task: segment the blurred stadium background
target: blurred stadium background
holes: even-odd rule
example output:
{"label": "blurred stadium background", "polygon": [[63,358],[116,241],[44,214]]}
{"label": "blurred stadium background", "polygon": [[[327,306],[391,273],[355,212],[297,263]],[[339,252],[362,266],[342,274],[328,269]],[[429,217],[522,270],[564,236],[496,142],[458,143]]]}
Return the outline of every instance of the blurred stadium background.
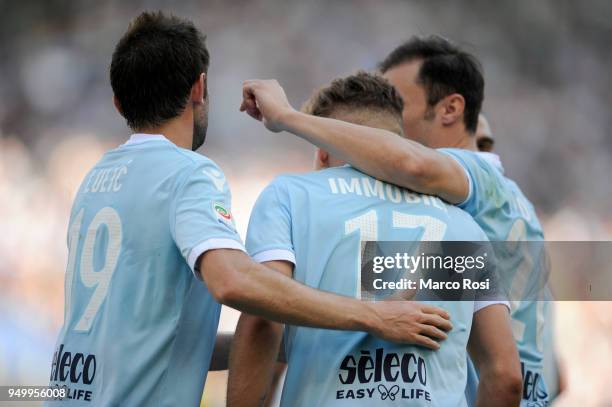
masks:
{"label": "blurred stadium background", "polygon": [[[0,384],[47,384],[55,339],[63,316],[63,276],[67,254],[65,237],[71,201],[84,174],[105,150],[123,142],[130,133],[112,107],[108,71],[112,49],[131,18],[144,9],[158,8],[191,18],[207,35],[212,58],[209,79],[211,106],[208,140],[201,152],[218,162],[227,174],[233,193],[233,210],[243,237],[250,210],[260,190],[279,172],[310,170],[314,149],[309,145],[286,134],[271,134],[238,110],[242,79],[277,77],[295,105],[300,105],[317,86],[360,68],[372,69],[389,50],[412,34],[439,33],[458,42],[476,54],[483,63],[487,85],[484,109],[490,120],[507,173],[518,182],[537,207],[549,240],[612,240],[612,137],[612,77],[609,70],[612,65],[612,1],[587,1],[410,1],[292,2],[270,1],[183,1],[179,6],[170,1],[13,1],[0,0],[0,269]],[[555,320],[558,349],[569,378],[569,390],[558,406],[612,406],[612,394],[608,382],[612,374],[612,307],[611,303],[559,302]],[[205,397],[208,405],[223,405],[226,373],[210,374]],[[219,330],[233,331],[238,314],[225,308]]]}

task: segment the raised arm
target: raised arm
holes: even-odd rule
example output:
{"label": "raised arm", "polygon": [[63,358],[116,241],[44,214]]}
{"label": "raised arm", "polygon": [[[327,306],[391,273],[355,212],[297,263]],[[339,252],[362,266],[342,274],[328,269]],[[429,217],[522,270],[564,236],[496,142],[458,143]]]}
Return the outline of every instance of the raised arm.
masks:
{"label": "raised arm", "polygon": [[477,397],[477,407],[491,406],[510,407],[519,406],[522,395],[522,377],[518,353],[511,330],[509,311],[505,305],[495,303],[476,312],[472,323],[472,328],[468,344],[468,350],[471,357],[480,374]]}
{"label": "raised arm", "polygon": [[327,151],[373,177],[425,194],[436,195],[451,203],[462,203],[469,195],[469,181],[461,166],[451,157],[385,130],[367,127],[327,118],[313,116],[296,111],[289,103],[281,86],[274,80],[250,80],[243,84],[243,100],[240,110],[263,122],[268,129],[275,132],[288,131]]}
{"label": "raised arm", "polygon": [[[272,380],[283,333],[283,325],[263,318],[244,313],[240,316],[231,350],[227,396],[228,407],[261,406],[268,395]],[[271,269],[275,270],[289,277],[292,275],[293,267],[291,263],[283,261],[271,261],[264,264]]]}
{"label": "raised arm", "polygon": [[367,302],[322,291],[311,288],[251,260],[243,251],[227,249],[217,249],[205,252],[199,259],[199,272],[214,298],[221,303],[252,315],[256,315],[274,321],[288,324],[331,329],[364,331],[388,341],[421,345],[433,349],[439,348],[440,344],[426,335],[434,328],[445,331],[451,329],[448,313],[442,309],[407,301]]}

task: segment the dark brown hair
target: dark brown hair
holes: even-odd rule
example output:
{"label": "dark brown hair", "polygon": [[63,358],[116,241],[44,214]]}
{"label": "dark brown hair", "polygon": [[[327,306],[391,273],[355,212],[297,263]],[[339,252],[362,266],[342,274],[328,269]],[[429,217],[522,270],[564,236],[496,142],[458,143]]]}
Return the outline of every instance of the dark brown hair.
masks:
{"label": "dark brown hair", "polygon": [[417,81],[425,87],[429,106],[433,106],[445,97],[453,93],[461,94],[465,101],[464,122],[467,131],[472,133],[476,131],[479,116],[484,97],[484,79],[479,61],[471,54],[463,50],[443,37],[438,36],[420,37],[415,36],[392,51],[379,65],[380,70],[384,73],[390,69],[407,62],[418,60],[423,61],[418,74]]}
{"label": "dark brown hair", "polygon": [[144,12],[131,21],[127,31],[118,42],[114,51],[110,68],[110,81],[115,96],[119,102],[122,114],[131,128],[136,129],[158,125],[179,115],[186,106],[191,89],[201,74],[207,72],[209,64],[209,54],[205,44],[205,38],[190,21],[162,13],[163,12]]}

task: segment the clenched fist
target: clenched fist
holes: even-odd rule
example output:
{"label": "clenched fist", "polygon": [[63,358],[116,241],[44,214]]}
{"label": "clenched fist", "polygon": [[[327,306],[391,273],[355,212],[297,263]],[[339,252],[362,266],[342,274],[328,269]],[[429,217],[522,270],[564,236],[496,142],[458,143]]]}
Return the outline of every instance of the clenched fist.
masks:
{"label": "clenched fist", "polygon": [[296,111],[290,104],[283,89],[276,80],[256,80],[248,80],[243,83],[243,100],[240,107],[240,111],[246,111],[249,115],[257,120],[262,121],[266,128],[274,132],[279,132],[285,130],[283,119],[289,114]]}

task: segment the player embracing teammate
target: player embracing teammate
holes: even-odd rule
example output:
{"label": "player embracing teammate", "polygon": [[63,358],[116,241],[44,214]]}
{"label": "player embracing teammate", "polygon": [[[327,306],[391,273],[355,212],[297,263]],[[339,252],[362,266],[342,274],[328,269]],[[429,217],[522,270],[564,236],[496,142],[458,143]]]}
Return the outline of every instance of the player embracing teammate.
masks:
{"label": "player embracing teammate", "polygon": [[48,402],[52,406],[199,406],[215,340],[222,303],[247,313],[290,324],[364,331],[388,340],[404,343],[421,343],[420,332],[436,327],[446,329],[448,315],[442,309],[413,302],[391,302],[371,303],[316,290],[258,264],[247,255],[232,218],[230,191],[221,169],[211,160],[195,152],[205,141],[208,118],[208,75],[209,55],[203,36],[190,21],[158,13],[144,13],[134,19],[116,46],[110,66],[110,79],[116,107],[134,133],[120,146],[107,152],[86,176],[74,200],[68,231],[69,256],[65,281],[65,315],[50,369],[50,385],[67,389],[68,397]]}
{"label": "player embracing teammate", "polygon": [[[124,144],[106,153],[85,178],[74,201],[68,231],[69,256],[65,284],[65,316],[51,365],[50,385],[67,388],[69,397],[48,404],[83,406],[198,406],[212,353],[222,303],[243,311],[237,336],[230,382],[230,403],[258,404],[264,396],[280,339],[280,323],[288,324],[286,339],[289,368],[283,401],[284,405],[371,405],[400,403],[410,406],[517,405],[521,397],[521,371],[505,302],[472,300],[460,302],[364,301],[356,300],[359,242],[365,240],[543,240],[532,206],[496,164],[475,152],[474,133],[482,101],[484,82],[476,59],[441,38],[414,39],[393,52],[380,67],[391,85],[378,75],[360,74],[335,82],[312,98],[308,113],[295,112],[276,81],[246,81],[242,108],[274,131],[287,130],[319,146],[317,173],[280,177],[263,192],[252,214],[246,250],[233,224],[230,191],[220,167],[195,151],[204,143],[208,120],[208,53],[203,36],[190,21],[158,13],[143,13],[131,23],[114,50],[110,71],[115,106],[133,132]],[[515,303],[515,334],[524,372],[541,377],[541,350],[537,345],[541,319],[532,303]],[[548,402],[543,382],[535,380],[521,398],[531,405]],[[478,401],[463,395],[469,376]],[[383,198],[380,191],[409,198],[397,202]],[[478,370],[470,377],[466,348]]]}
{"label": "player embracing teammate", "polygon": [[[533,207],[516,184],[505,176],[499,157],[490,153],[478,153],[475,135],[484,95],[484,81],[479,61],[444,38],[433,36],[425,38],[414,37],[394,50],[380,65],[381,73],[395,88],[403,99],[403,131],[406,138],[401,138],[384,129],[356,125],[345,121],[310,116],[296,111],[289,105],[280,86],[274,81],[246,81],[244,87],[246,96],[254,101],[245,108],[273,131],[288,131],[320,147],[333,156],[378,179],[422,193],[436,195],[468,212],[493,242],[521,241],[543,242],[544,236]],[[520,356],[523,379],[521,406],[542,406],[550,403],[543,375],[543,348],[545,303],[533,300],[521,301],[520,293],[512,302],[513,332]],[[470,405],[497,405],[486,399],[476,394],[479,372],[472,372],[466,390],[466,398]],[[530,260],[519,254],[503,252],[501,256],[511,256],[518,269]],[[501,376],[513,375],[509,366],[488,366]]]}
{"label": "player embracing teammate", "polygon": [[[464,392],[468,374],[467,349],[481,372],[480,398],[487,401],[483,405],[516,406],[520,397],[521,382],[517,352],[512,337],[507,303],[501,300],[483,301],[476,298],[466,298],[462,301],[431,301],[426,303],[447,309],[453,328],[447,333],[433,329],[425,335],[444,340],[438,350],[430,350],[420,346],[396,345],[364,334],[288,326],[285,332],[285,350],[288,366],[281,402],[282,406],[365,406],[382,405],[423,406],[466,406]],[[317,152],[316,172],[279,177],[263,191],[252,212],[247,239],[247,249],[253,258],[307,285],[344,295],[355,295],[359,290],[359,259],[362,241],[487,241],[486,235],[467,213],[435,197],[414,193],[377,180],[346,164],[332,153],[320,148]],[[392,86],[383,77],[365,73],[359,74],[336,80],[313,96],[302,116],[317,119],[325,118],[379,128],[401,139],[403,102]],[[252,406],[266,395],[278,349],[269,344],[279,345],[282,332],[280,325],[243,313],[238,324],[231,357],[228,400],[230,406]],[[243,106],[252,116],[269,119],[271,102],[285,98],[282,90],[274,81],[248,82]],[[275,126],[273,120],[266,125]]]}

